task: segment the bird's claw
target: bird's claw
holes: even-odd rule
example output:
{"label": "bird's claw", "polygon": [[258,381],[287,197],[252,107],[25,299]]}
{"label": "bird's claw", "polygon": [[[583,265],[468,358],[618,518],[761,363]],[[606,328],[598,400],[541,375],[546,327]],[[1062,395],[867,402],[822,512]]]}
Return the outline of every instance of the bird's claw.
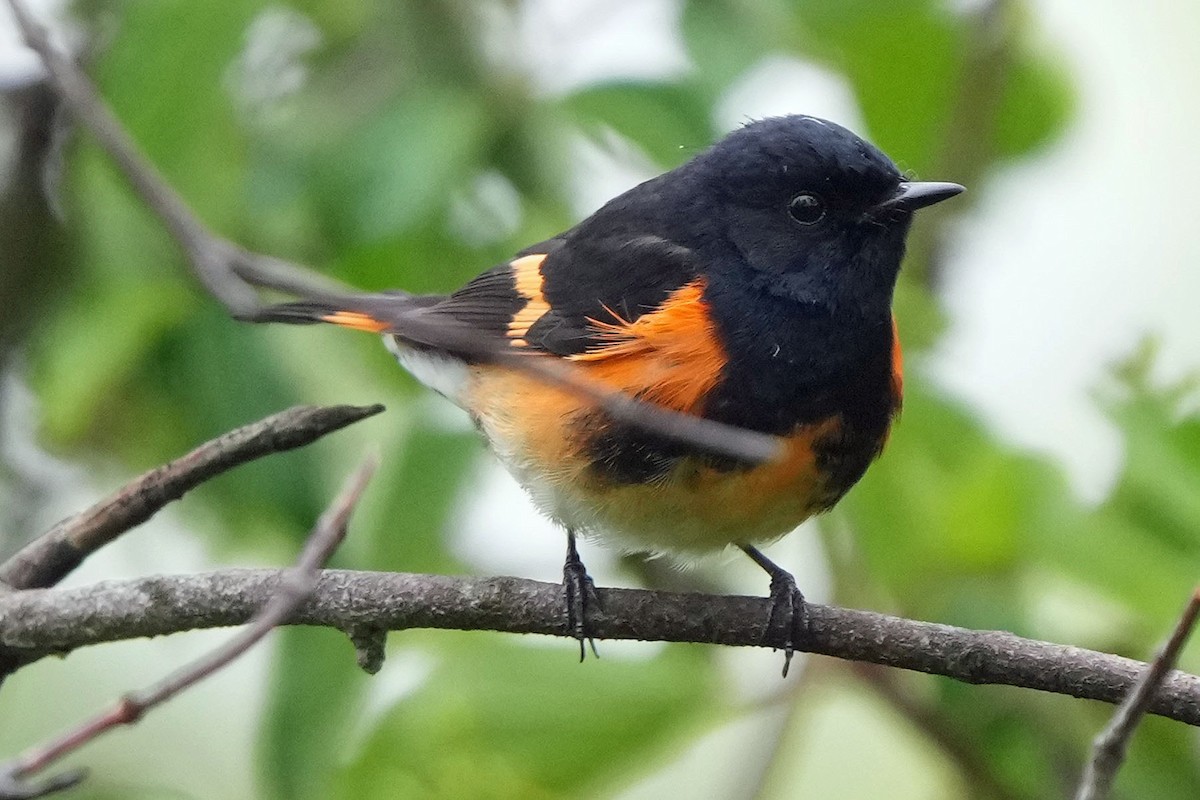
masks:
{"label": "bird's claw", "polygon": [[790,573],[781,570],[772,576],[770,591],[772,606],[768,620],[767,633],[774,638],[776,631],[780,631],[783,637],[783,648],[785,660],[781,675],[786,678],[797,644],[805,638],[807,631],[806,602],[793,577]]}
{"label": "bird's claw", "polygon": [[590,608],[600,606],[594,583],[571,543],[563,570],[563,585],[566,608],[567,630],[579,643],[581,662],[585,660],[588,646],[594,656],[599,658],[590,629]]}

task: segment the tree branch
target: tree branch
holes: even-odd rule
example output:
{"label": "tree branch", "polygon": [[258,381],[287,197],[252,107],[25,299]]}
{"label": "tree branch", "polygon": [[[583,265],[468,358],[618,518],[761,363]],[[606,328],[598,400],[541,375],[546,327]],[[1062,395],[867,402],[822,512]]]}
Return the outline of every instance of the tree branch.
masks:
{"label": "tree branch", "polygon": [[[1001,631],[977,631],[810,603],[810,636],[798,650],[936,674],[975,684],[1004,684],[1113,703],[1121,701],[1146,666],[1141,662],[1073,647],[1026,639]],[[23,652],[26,663],[51,653],[63,653],[91,644],[244,623],[277,588],[281,573],[270,570],[226,570],[196,575],[152,577],[72,589],[33,590],[0,597],[0,645]],[[288,622],[333,627],[341,630],[430,628],[566,635],[560,585],[506,577],[480,579],[430,575],[332,570],[324,572],[313,596]],[[771,604],[767,598],[600,588],[601,610],[594,615],[596,638],[705,643],[738,646],[780,646],[765,631]],[[1200,677],[1173,671],[1148,706],[1150,712],[1200,727]]]}
{"label": "tree branch", "polygon": [[76,726],[51,742],[30,749],[9,763],[0,766],[0,800],[27,800],[69,788],[84,779],[86,772],[77,770],[55,776],[41,786],[29,784],[27,779],[116,726],[134,724],[150,710],[223,668],[245,653],[294,612],[314,591],[321,576],[321,569],[345,537],[350,516],[378,463],[377,458],[368,458],[347,481],[345,487],[317,521],[295,566],[283,573],[275,588],[251,619],[249,625],[224,644],[145,690],[124,695],[111,708]]}
{"label": "tree branch", "polygon": [[0,581],[14,589],[42,588],[55,585],[89,555],[121,534],[146,521],[163,507],[193,488],[227,470],[263,456],[304,446],[327,434],[382,411],[382,405],[362,407],[344,405],[328,407],[297,406],[230,432],[201,446],[180,458],[146,473],[90,508],[57,524],[0,565]]}

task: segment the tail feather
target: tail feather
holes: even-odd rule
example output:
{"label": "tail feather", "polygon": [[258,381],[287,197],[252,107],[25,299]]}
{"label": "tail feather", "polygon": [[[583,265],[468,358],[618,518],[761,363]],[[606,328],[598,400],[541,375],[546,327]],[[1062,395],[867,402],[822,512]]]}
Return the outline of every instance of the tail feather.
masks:
{"label": "tail feather", "polygon": [[300,301],[279,304],[263,308],[254,313],[252,321],[265,323],[308,324],[315,324],[325,321],[325,317],[343,310],[333,303],[313,301]]}
{"label": "tail feather", "polygon": [[304,324],[329,323],[360,330],[378,333],[398,332],[395,328],[397,322],[414,308],[424,305],[425,298],[417,297],[400,292],[354,295],[304,300],[279,304],[258,310],[250,321],[257,322],[277,322],[289,324]]}
{"label": "tail feather", "polygon": [[329,323],[353,329],[391,336],[407,345],[423,350],[439,351],[445,354],[470,361],[490,361],[513,356],[506,339],[488,335],[450,313],[438,313],[438,305],[446,297],[434,295],[411,295],[401,292],[320,297],[279,304],[263,308],[246,318],[248,322],[299,324]]}

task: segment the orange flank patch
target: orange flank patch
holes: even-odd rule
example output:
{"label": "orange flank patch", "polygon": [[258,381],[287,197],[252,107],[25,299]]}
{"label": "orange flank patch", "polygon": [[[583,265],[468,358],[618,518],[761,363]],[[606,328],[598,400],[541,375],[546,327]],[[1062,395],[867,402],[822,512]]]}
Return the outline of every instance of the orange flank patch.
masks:
{"label": "orange flank patch", "polygon": [[508,326],[508,336],[513,340],[513,345],[521,347],[528,346],[523,338],[534,323],[551,309],[543,294],[543,278],[540,268],[546,256],[542,254],[534,254],[515,259],[510,265],[514,274],[516,291],[526,300],[525,304],[513,317]]}
{"label": "orange flank patch", "polygon": [[903,357],[902,348],[895,316],[893,314],[892,321],[893,342],[892,349],[892,389],[898,403],[903,393]]}
{"label": "orange flank patch", "polygon": [[[702,301],[702,283],[697,281],[674,292],[655,310],[630,323],[594,323],[604,331],[605,344],[596,350],[569,357],[586,378],[645,400],[685,412],[700,413],[705,394],[718,382],[726,357]],[[586,467],[581,455],[572,463],[580,444],[579,432],[570,427],[591,410],[588,400],[569,390],[552,387],[525,372],[477,366],[466,406],[474,410],[501,458],[515,463],[529,462],[531,470],[573,473]],[[542,255],[518,259],[518,287],[530,300],[528,307],[546,304],[540,290],[540,273],[535,272]],[[534,322],[519,313],[510,329]],[[538,274],[537,291],[530,290],[533,274]]]}
{"label": "orange flank patch", "polygon": [[320,317],[323,321],[352,329],[376,333],[382,333],[390,327],[390,323],[378,320],[365,313],[350,311],[339,311]]}
{"label": "orange flank patch", "polygon": [[654,311],[628,323],[612,312],[617,322],[613,323],[591,320],[603,344],[598,348],[573,356],[569,359],[584,366],[587,375],[611,387],[678,411],[701,413],[705,396],[718,382],[727,359],[723,346],[717,336],[703,300],[704,283],[701,278],[675,291]]}

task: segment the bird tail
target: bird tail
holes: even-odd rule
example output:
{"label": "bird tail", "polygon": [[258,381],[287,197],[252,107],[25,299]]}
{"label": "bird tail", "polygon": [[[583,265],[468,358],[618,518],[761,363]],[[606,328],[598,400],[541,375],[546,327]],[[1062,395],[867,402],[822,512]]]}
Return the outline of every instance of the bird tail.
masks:
{"label": "bird tail", "polygon": [[410,294],[397,293],[353,295],[306,300],[279,304],[258,310],[249,321],[268,323],[305,324],[328,323],[353,329],[376,333],[398,333],[397,325],[403,316],[421,303]]}
{"label": "bird tail", "polygon": [[437,313],[439,303],[447,298],[441,295],[416,295],[395,291],[371,294],[325,295],[266,307],[243,317],[247,322],[302,324],[328,323],[392,337],[405,345],[425,350],[440,351],[466,360],[495,361],[514,357],[507,340],[481,334],[479,327],[448,313]]}

